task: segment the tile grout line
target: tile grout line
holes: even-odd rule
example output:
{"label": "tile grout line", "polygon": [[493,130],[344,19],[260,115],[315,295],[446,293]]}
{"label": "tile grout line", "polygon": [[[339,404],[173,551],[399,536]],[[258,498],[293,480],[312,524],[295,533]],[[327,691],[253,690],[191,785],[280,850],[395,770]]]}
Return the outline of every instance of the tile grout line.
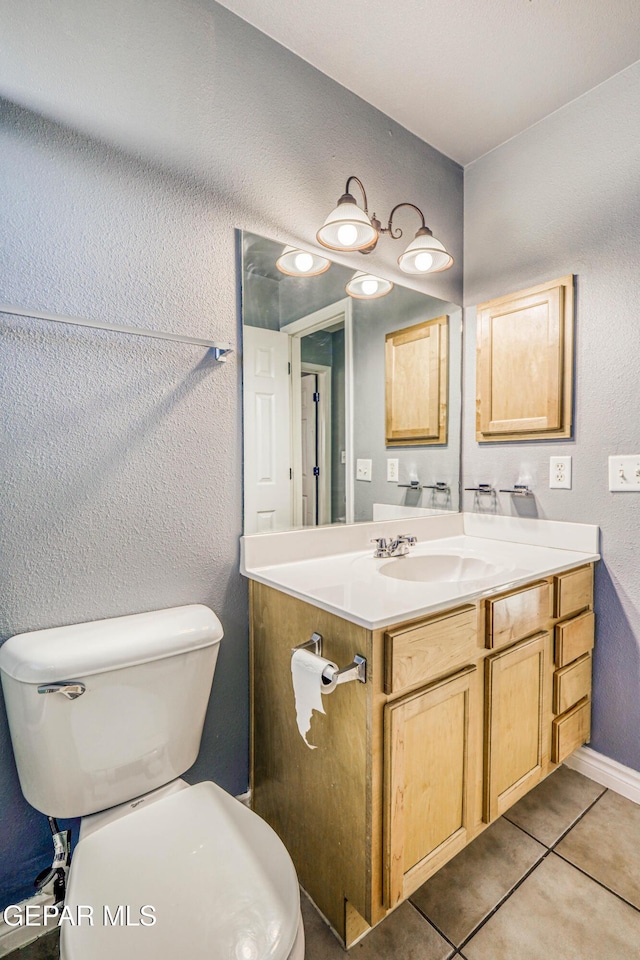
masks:
{"label": "tile grout line", "polygon": [[[570,833],[573,828],[586,816],[606,793],[606,787],[601,794],[592,801],[589,805],[572,823],[551,846],[548,846],[518,825],[509,820],[508,822],[519,829],[525,834],[545,848],[545,852],[540,858],[501,900],[493,909],[463,941],[457,949],[461,951],[479,931],[516,891],[550,855],[555,852],[555,846]],[[556,853],[562,860],[566,859]]]}
{"label": "tile grout line", "polygon": [[[466,946],[475,935],[504,904],[525,881],[542,863],[554,850],[555,844],[559,843],[595,805],[607,791],[606,787],[601,794],[597,797],[592,802],[560,836],[551,847],[545,844],[523,828],[513,822],[503,815],[508,822],[543,847],[544,853],[483,919],[463,940],[457,948],[460,952]],[[437,926],[430,919],[423,914],[433,926]],[[444,937],[450,942],[449,937]]]}
{"label": "tile grout line", "polygon": [[551,852],[555,854],[559,858],[605,890],[613,895],[624,903],[632,908],[635,912],[640,913],[640,908],[609,887],[601,881],[594,877],[585,870],[553,849]]}
{"label": "tile grout line", "polygon": [[433,927],[436,931],[452,948],[455,952],[450,956],[449,960],[455,960],[455,958],[458,948],[448,936],[435,924],[433,920],[426,915],[412,900],[410,896],[407,901],[421,917]]}
{"label": "tile grout line", "polygon": [[455,950],[460,951],[497,911],[520,885],[525,881],[542,862],[548,856],[551,851],[538,841],[544,852],[541,855],[520,879],[472,930],[461,942],[459,945],[454,944],[452,940],[441,930],[433,920],[429,917],[412,901],[410,901],[414,907],[437,931]]}
{"label": "tile grout line", "polygon": [[597,804],[604,796],[608,792],[608,788],[605,788],[601,794],[594,800],[572,824],[549,846],[549,849],[554,851],[558,844],[567,837],[567,836]]}
{"label": "tile grout line", "polygon": [[526,835],[549,850],[553,850],[582,819],[602,798],[608,792],[608,788],[603,788],[602,793],[596,797],[582,813],[561,833],[557,839],[550,844],[546,843],[529,831],[508,817],[508,812],[502,815],[509,823],[520,830]]}
{"label": "tile grout line", "polygon": [[[494,907],[462,941],[459,945],[454,944],[450,938],[441,930],[433,920],[429,917],[409,898],[410,903],[459,954],[464,960],[464,956],[461,951],[479,931],[529,877],[548,857],[551,852],[555,853],[555,848],[602,798],[608,791],[608,787],[603,790],[561,834],[550,846],[546,844],[519,825],[508,819],[507,815],[503,814],[504,819],[537,843],[544,849],[544,853]],[[613,892],[609,891],[627,903],[628,901]],[[599,885],[609,890],[603,883]],[[568,863],[560,854],[556,854]],[[450,960],[455,960],[455,956]]]}
{"label": "tile grout line", "polygon": [[527,871],[520,879],[470,933],[463,940],[457,950],[462,950],[471,940],[486,924],[511,897],[515,892],[534,872],[547,858],[552,851],[543,845],[544,852],[541,856]]}

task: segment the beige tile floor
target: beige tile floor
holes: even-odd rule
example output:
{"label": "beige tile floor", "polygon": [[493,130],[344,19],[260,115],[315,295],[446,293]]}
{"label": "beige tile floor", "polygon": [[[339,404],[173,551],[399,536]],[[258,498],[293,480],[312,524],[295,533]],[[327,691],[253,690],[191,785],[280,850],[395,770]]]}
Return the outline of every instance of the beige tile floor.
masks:
{"label": "beige tile floor", "polygon": [[[563,766],[495,823],[349,952],[350,960],[589,960],[640,960],[640,807]],[[345,952],[305,895],[301,898],[307,942],[306,960],[345,960]],[[58,960],[56,937],[47,936],[11,955],[11,960]]]}

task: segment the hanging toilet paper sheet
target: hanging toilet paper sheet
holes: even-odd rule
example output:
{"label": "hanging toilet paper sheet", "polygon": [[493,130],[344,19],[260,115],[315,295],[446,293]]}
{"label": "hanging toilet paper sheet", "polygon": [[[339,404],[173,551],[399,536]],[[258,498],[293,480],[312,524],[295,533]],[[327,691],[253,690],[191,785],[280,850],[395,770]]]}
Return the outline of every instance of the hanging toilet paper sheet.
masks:
{"label": "hanging toilet paper sheet", "polygon": [[[322,700],[322,696],[332,692],[335,688],[337,682],[335,678],[338,669],[336,664],[317,655],[310,650],[298,649],[293,652],[291,659],[291,669],[295,700],[297,723],[300,734],[308,747],[313,750],[317,747],[308,742],[307,737],[311,724],[312,712],[315,710],[323,714],[325,713]],[[327,677],[322,676],[326,671]]]}

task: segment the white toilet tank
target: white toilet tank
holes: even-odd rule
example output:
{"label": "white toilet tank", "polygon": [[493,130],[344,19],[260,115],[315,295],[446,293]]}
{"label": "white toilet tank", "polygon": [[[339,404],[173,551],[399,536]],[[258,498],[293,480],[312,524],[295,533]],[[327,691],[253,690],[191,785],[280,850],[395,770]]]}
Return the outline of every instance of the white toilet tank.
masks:
{"label": "white toilet tank", "polygon": [[0,670],[11,735],[22,790],[27,800],[39,811],[55,817],[84,816],[140,796],[182,775],[193,763],[197,756],[222,630],[218,617],[205,605],[189,605],[164,610],[14,635],[0,649]]}

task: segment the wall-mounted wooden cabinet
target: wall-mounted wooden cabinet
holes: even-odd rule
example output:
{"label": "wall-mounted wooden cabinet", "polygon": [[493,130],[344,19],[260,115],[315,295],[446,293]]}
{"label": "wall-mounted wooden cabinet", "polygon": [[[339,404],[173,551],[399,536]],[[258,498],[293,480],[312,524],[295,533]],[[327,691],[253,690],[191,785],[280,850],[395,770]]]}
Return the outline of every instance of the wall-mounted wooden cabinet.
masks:
{"label": "wall-mounted wooden cabinet", "polygon": [[572,422],[573,339],[573,276],[569,276],[481,304],[477,314],[477,439],[481,442],[512,440],[567,438],[571,436]]}
{"label": "wall-mounted wooden cabinet", "polygon": [[[592,566],[585,566],[428,617],[371,631],[257,582],[251,582],[252,698],[252,793],[254,809],[277,830],[292,856],[301,884],[348,945],[401,902],[589,737],[591,665],[593,639]],[[291,648],[308,639],[314,631],[323,635],[323,656],[343,665],[359,653],[367,658],[367,682],[341,685],[327,699],[325,716],[314,714],[308,740],[318,748],[310,751],[298,733],[290,667]]]}
{"label": "wall-mounted wooden cabinet", "polygon": [[443,444],[447,440],[448,352],[448,316],[437,318],[387,334],[385,350],[386,388],[386,445],[414,445]]}

